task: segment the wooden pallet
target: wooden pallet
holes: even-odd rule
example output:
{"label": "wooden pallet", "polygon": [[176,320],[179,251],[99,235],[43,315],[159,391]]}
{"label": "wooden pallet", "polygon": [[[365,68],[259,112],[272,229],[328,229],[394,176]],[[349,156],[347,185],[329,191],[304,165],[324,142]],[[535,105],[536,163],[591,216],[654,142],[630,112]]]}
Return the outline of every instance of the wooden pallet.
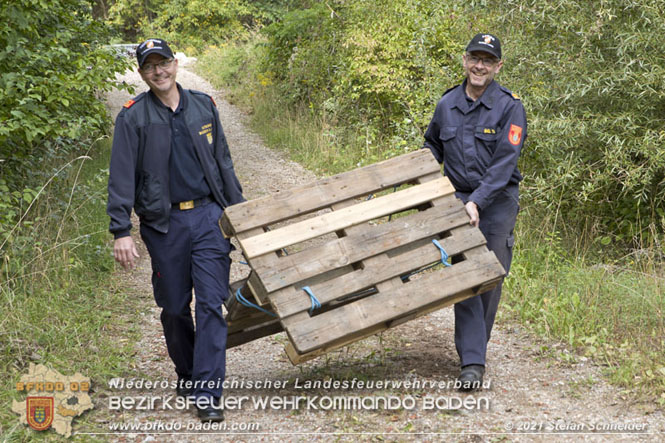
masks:
{"label": "wooden pallet", "polygon": [[[291,341],[286,350],[292,362],[296,364],[490,289],[502,278],[505,272],[493,253],[487,250],[485,238],[479,230],[471,226],[463,205],[454,195],[454,190],[429,151],[422,150],[227,208],[221,224],[226,237],[235,235],[252,270],[247,280],[236,284],[254,303],[274,313],[276,318],[245,307],[229,309],[227,320],[242,343],[261,333],[266,335],[283,327]],[[453,261],[452,266],[441,266],[412,278],[408,275],[442,260],[442,252],[432,241],[436,239]],[[302,287],[308,287],[321,306],[313,309],[313,300]]]}

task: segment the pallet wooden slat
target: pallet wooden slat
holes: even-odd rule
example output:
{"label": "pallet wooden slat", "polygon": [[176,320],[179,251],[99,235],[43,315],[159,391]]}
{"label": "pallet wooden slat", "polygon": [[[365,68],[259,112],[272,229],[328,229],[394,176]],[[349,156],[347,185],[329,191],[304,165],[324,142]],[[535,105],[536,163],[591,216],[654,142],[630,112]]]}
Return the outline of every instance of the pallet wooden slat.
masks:
{"label": "pallet wooden slat", "polygon": [[273,318],[273,320],[261,322],[257,322],[253,327],[249,327],[238,331],[229,332],[227,339],[227,349],[235,347],[263,337],[273,335],[284,330],[279,320]]}
{"label": "pallet wooden slat", "polygon": [[295,365],[311,360],[331,351],[335,350],[376,334],[380,333],[386,330],[435,311],[475,295],[474,291],[470,290],[466,290],[451,297],[433,303],[417,312],[402,316],[388,322],[381,323],[369,328],[355,332],[342,339],[330,342],[324,346],[310,352],[304,353],[298,353],[292,343],[287,344],[285,350],[290,361]]}
{"label": "pallet wooden slat", "polygon": [[[323,304],[341,297],[346,294],[357,292],[394,277],[399,277],[426,266],[440,261],[441,257],[440,251],[434,246],[430,239],[426,239],[423,245],[413,250],[392,258],[386,257],[376,261],[373,265],[346,274],[310,287],[317,298]],[[285,317],[310,308],[309,297],[296,287],[291,286],[281,291],[277,291],[271,294],[271,303],[280,317]],[[464,252],[467,248],[482,245],[486,243],[484,236],[476,230],[467,229],[456,235],[440,241],[445,250],[452,255]]]}
{"label": "pallet wooden slat", "polygon": [[289,246],[381,217],[412,208],[436,198],[452,193],[454,189],[447,179],[441,179],[416,186],[381,197],[363,202],[356,205],[299,222],[240,241],[241,246],[247,259],[251,259]]}

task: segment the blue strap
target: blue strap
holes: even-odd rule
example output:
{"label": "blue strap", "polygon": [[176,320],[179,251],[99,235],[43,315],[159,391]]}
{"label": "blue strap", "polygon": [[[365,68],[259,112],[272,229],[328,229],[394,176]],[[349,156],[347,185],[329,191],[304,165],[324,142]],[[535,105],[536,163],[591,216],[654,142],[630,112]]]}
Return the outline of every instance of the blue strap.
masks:
{"label": "blue strap", "polygon": [[447,262],[447,261],[449,257],[445,250],[444,249],[438,241],[439,240],[433,239],[432,241],[435,246],[440,250],[441,254],[441,263],[448,267],[452,266],[451,264]]}
{"label": "blue strap", "polygon": [[306,286],[302,287],[303,292],[304,291],[308,294],[311,300],[312,305],[309,311],[311,315],[315,309],[317,309],[321,308],[321,304],[311,290],[309,286]]}
{"label": "blue strap", "polygon": [[[440,250],[441,254],[441,263],[450,268],[452,265],[446,261],[450,258],[444,249],[436,239],[431,240],[435,246]],[[438,263],[434,263],[425,267],[409,273],[400,277],[403,282],[406,282],[410,277],[414,275],[425,271],[434,267],[438,265]]]}
{"label": "blue strap", "polygon": [[251,302],[244,297],[241,293],[241,288],[238,288],[235,294],[236,300],[244,306],[256,309],[269,315],[274,317],[278,316],[274,313],[269,311]]}

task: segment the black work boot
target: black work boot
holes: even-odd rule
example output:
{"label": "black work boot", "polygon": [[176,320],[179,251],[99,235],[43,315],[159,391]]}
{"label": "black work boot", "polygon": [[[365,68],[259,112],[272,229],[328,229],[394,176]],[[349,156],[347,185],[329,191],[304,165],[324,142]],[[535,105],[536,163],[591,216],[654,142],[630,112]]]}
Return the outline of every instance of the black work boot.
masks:
{"label": "black work boot", "polygon": [[473,364],[462,367],[460,374],[458,378],[458,382],[459,390],[463,392],[468,392],[480,389],[482,385],[483,377],[486,368],[482,365]]}
{"label": "black work boot", "polygon": [[191,379],[183,378],[179,378],[176,387],[176,393],[178,397],[186,398],[192,396],[194,392]]}

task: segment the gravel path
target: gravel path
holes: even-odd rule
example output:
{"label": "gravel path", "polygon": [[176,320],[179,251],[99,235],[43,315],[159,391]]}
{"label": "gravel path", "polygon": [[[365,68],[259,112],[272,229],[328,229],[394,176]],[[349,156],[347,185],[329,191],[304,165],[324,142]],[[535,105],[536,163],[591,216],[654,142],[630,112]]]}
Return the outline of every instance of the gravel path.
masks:
{"label": "gravel path", "polygon": [[[456,379],[458,363],[453,341],[453,317],[451,308],[446,308],[297,367],[291,365],[282,349],[287,340],[283,333],[255,341],[227,351],[227,379],[236,381],[270,383],[270,388],[231,387],[224,392],[230,398],[245,398],[241,409],[227,409],[225,427],[214,435],[196,429],[199,424],[191,411],[110,411],[100,424],[105,429],[113,421],[143,424],[150,431],[111,435],[113,441],[201,441],[225,439],[237,441],[326,440],[492,441],[496,440],[529,441],[571,440],[576,441],[653,441],[665,437],[665,422],[662,411],[654,406],[631,404],[618,389],[603,380],[601,368],[584,359],[565,365],[545,354],[544,347],[560,352],[567,352],[561,345],[541,342],[518,326],[499,319],[488,352],[489,357],[486,380],[490,387],[471,395],[462,395],[447,386]],[[178,79],[184,87],[205,91],[213,95],[217,103],[239,177],[248,200],[315,179],[311,172],[266,147],[258,136],[248,130],[243,113],[225,101],[220,92],[181,63]],[[118,278],[128,285],[127,296],[141,298],[144,333],[137,347],[137,369],[130,377],[153,380],[175,380],[175,375],[166,351],[157,309],[152,298],[149,258],[143,247],[138,269],[130,273],[118,272]],[[172,395],[172,389],[108,389],[97,396],[97,408],[108,408],[107,396]],[[358,389],[326,387],[325,383],[332,381],[373,384],[371,388]],[[109,95],[109,106],[115,113],[130,96],[115,92]],[[247,274],[247,267],[237,264],[240,255],[235,255],[230,280],[238,280]],[[362,399],[361,408],[352,409],[331,405],[331,400],[350,401],[354,396]],[[295,396],[302,398],[298,408],[286,407],[277,403]],[[144,89],[137,73],[128,73],[123,79]],[[251,402],[265,398],[276,403],[263,407]],[[408,382],[412,385],[399,387],[385,384]],[[631,434],[612,432],[617,430],[637,430]],[[168,426],[181,427],[177,432],[169,433]],[[319,388],[307,383],[321,383]]]}

